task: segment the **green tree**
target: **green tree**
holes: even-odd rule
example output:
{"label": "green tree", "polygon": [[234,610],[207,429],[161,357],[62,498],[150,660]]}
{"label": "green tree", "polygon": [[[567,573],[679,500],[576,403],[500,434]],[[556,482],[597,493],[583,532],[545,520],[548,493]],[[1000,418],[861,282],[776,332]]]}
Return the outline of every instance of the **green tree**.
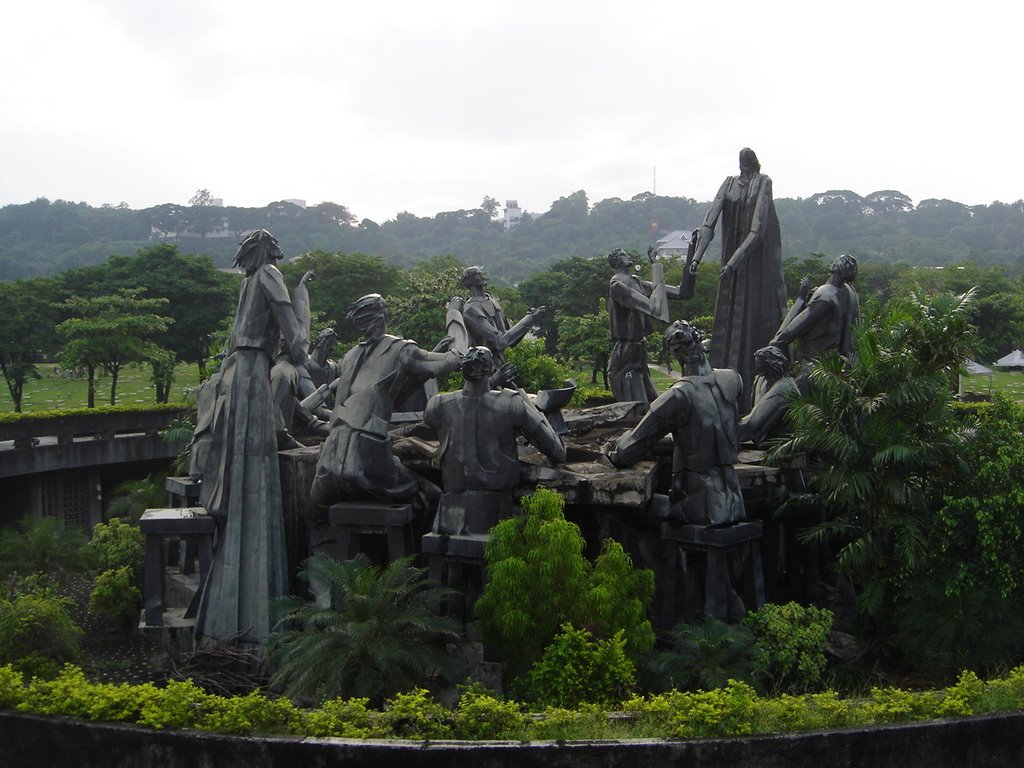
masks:
{"label": "green tree", "polygon": [[627,656],[635,663],[654,646],[654,634],[646,614],[655,587],[652,571],[633,569],[630,559],[618,543],[607,538],[595,563],[591,563],[582,555],[585,543],[578,527],[564,519],[562,496],[541,487],[532,495],[521,500],[524,514],[501,522],[492,530],[486,553],[488,581],[476,607],[482,636],[508,664],[514,677],[524,672],[538,659],[564,623],[591,630],[598,639],[612,637],[621,629]]}
{"label": "green tree", "polygon": [[191,207],[212,206],[214,202],[214,199],[211,193],[207,189],[203,188],[204,189],[198,189],[188,202]]}
{"label": "green tree", "polygon": [[385,698],[426,683],[430,677],[451,675],[455,668],[454,658],[446,648],[462,643],[459,622],[437,614],[437,608],[449,591],[424,578],[424,570],[413,567],[408,559],[395,560],[382,570],[374,566],[362,555],[341,563],[321,553],[307,560],[299,576],[326,599],[327,605],[292,598],[281,601],[282,617],[267,642],[274,683],[283,685],[289,695],[317,702],[336,697],[365,697],[380,705]]}
{"label": "green tree", "polygon": [[88,370],[88,407],[95,407],[95,368],[101,367],[111,376],[110,405],[116,405],[116,392],[119,373],[125,366],[145,361],[155,353],[156,345],[152,339],[168,327],[171,321],[167,318],[151,313],[166,306],[166,300],[140,298],[138,290],[124,289],[110,296],[91,298],[74,297],[67,302],[67,306],[75,316],[58,325],[57,330],[67,340],[62,356],[66,364],[73,367],[82,366]]}
{"label": "green tree", "polygon": [[25,381],[39,376],[36,365],[40,352],[54,352],[56,345],[53,328],[57,321],[57,286],[52,279],[39,278],[18,282],[0,283],[0,303],[6,310],[0,314],[0,368],[10,392],[15,412],[21,412]]}
{"label": "green tree", "polygon": [[598,373],[602,373],[605,389],[608,385],[607,376],[607,368],[611,344],[609,333],[609,321],[606,300],[601,297],[597,313],[576,315],[556,314],[556,323],[559,328],[558,341],[558,353],[566,361],[585,361],[592,369],[592,384],[598,384]]}
{"label": "green tree", "polygon": [[862,615],[873,622],[875,630],[887,629],[899,585],[922,563],[927,554],[932,507],[945,479],[958,468],[966,434],[952,415],[950,383],[970,349],[971,330],[967,317],[971,294],[957,296],[941,295],[927,301],[913,297],[892,302],[876,314],[866,313],[855,333],[856,360],[848,361],[832,353],[812,365],[810,392],[799,398],[789,412],[793,436],[774,452],[774,458],[806,455],[814,470],[811,493],[792,503],[816,505],[827,512],[827,520],[812,530],[812,541],[834,540],[838,545],[837,568],[854,582]]}
{"label": "green tree", "polygon": [[383,259],[358,253],[346,254],[314,250],[281,265],[281,271],[290,290],[297,285],[303,274],[311,270],[317,274],[315,280],[308,285],[311,311],[336,331],[342,344],[353,343],[359,339],[359,332],[344,319],[350,305],[363,295],[376,292],[388,297],[405,280],[401,269],[387,264]]}
{"label": "green tree", "polygon": [[454,257],[445,256],[430,259],[421,263],[405,274],[403,284],[399,284],[392,295],[385,296],[389,309],[389,332],[414,340],[424,348],[432,348],[444,334],[446,308],[450,298],[467,293],[460,281],[465,266]]}
{"label": "green tree", "polygon": [[349,210],[347,206],[328,201],[323,201],[311,207],[311,210],[331,222],[340,226],[350,226],[356,222],[356,216]]}
{"label": "green tree", "polygon": [[122,289],[138,289],[140,298],[165,300],[160,313],[174,322],[167,329],[154,335],[153,340],[158,346],[175,353],[177,359],[198,365],[201,378],[206,378],[206,362],[209,356],[212,337],[232,312],[238,296],[238,277],[217,271],[209,257],[181,254],[176,246],[165,243],[140,249],[135,256],[112,256],[102,265],[70,271],[60,277],[69,295],[87,298],[106,296]]}

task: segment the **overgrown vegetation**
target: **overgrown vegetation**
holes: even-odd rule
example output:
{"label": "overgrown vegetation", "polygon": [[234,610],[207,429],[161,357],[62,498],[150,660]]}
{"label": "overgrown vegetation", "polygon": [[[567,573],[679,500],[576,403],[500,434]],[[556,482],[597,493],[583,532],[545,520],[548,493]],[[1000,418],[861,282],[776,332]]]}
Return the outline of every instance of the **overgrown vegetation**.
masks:
{"label": "overgrown vegetation", "polygon": [[172,681],[165,686],[90,683],[80,669],[68,664],[55,679],[27,679],[9,665],[0,667],[0,708],[49,715],[63,715],[93,720],[135,723],[156,729],[185,728],[236,734],[284,734],[354,738],[459,739],[512,739],[524,741],[545,739],[704,738],[910,722],[927,719],[1024,709],[1024,667],[1015,668],[1003,676],[983,681],[971,672],[963,672],[955,684],[940,690],[913,692],[890,687],[874,687],[867,696],[844,700],[833,692],[764,698],[749,685],[731,680],[725,687],[710,691],[668,693],[628,699],[620,704],[625,717],[608,718],[608,709],[592,704],[573,709],[549,707],[534,718],[527,718],[521,705],[511,701],[502,701],[473,687],[465,691],[456,709],[448,710],[421,688],[393,696],[382,711],[369,708],[366,698],[329,699],[316,709],[301,709],[286,699],[269,697],[256,690],[244,696],[226,697],[207,693],[190,681]]}
{"label": "overgrown vegetation", "polygon": [[600,556],[592,564],[583,556],[584,540],[577,526],[565,520],[563,497],[552,491],[540,487],[532,496],[522,499],[523,515],[505,520],[493,529],[486,556],[489,580],[476,606],[482,637],[508,665],[513,679],[525,673],[533,663],[541,659],[545,649],[566,624],[591,631],[596,638],[611,638],[621,631],[625,654],[635,665],[654,645],[654,634],[646,614],[654,589],[653,572],[633,568],[630,558],[616,541],[605,540]]}
{"label": "overgrown vegetation", "polygon": [[363,697],[379,704],[384,698],[450,675],[456,667],[450,647],[461,643],[460,624],[453,619],[439,616],[436,610],[449,591],[425,578],[425,572],[411,565],[409,559],[395,560],[383,569],[374,566],[361,554],[351,561],[338,562],[321,553],[309,559],[299,573],[317,599],[307,601],[294,597],[280,601],[281,617],[267,643],[274,681],[292,696],[315,702],[338,697]]}

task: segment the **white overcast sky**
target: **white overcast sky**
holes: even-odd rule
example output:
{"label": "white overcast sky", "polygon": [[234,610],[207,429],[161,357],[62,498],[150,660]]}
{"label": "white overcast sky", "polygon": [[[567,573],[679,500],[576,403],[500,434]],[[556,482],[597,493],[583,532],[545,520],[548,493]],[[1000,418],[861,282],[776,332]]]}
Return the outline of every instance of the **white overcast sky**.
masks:
{"label": "white overcast sky", "polygon": [[737,152],[743,145],[754,148],[779,197],[806,197],[825,189],[900,190],[914,199],[947,198],[973,204],[1024,198],[1022,136],[1023,7],[1010,0],[813,2],[530,0],[506,3],[453,0],[277,0],[17,0],[0,9],[0,205],[44,198],[144,207],[167,202],[184,203],[201,187],[230,205],[259,206],[284,198],[344,203],[357,215],[381,222],[404,210],[420,215],[478,206],[485,194],[542,213],[558,198],[584,188],[592,202],[651,190],[656,166],[657,193],[711,200],[724,176],[736,172]]}

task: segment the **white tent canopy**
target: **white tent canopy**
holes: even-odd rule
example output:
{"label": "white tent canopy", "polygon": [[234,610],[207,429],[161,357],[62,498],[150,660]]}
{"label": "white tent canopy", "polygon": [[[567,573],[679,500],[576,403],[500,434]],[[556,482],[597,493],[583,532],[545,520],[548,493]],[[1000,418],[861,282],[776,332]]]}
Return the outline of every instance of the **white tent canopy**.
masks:
{"label": "white tent canopy", "polygon": [[990,375],[994,372],[985,366],[975,361],[967,359],[964,363],[964,370],[970,375]]}
{"label": "white tent canopy", "polygon": [[1018,349],[996,361],[994,365],[998,367],[1024,367],[1024,351]]}

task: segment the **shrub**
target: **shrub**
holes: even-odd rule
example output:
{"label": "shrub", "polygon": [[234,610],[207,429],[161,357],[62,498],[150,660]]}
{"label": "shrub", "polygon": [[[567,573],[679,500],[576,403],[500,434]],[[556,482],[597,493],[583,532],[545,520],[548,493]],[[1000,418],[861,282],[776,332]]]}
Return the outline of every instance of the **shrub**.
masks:
{"label": "shrub", "polygon": [[544,353],[544,342],[540,339],[524,338],[519,344],[506,350],[505,354],[507,361],[517,366],[516,384],[528,392],[535,392],[546,389],[561,388],[569,377],[569,371],[554,358]]}
{"label": "shrub", "polygon": [[100,571],[110,571],[125,567],[129,569],[133,582],[137,584],[141,578],[144,564],[144,536],[138,526],[129,523],[119,518],[113,518],[107,523],[99,523],[94,527],[89,547]]}
{"label": "shrub", "polygon": [[679,622],[668,635],[673,647],[658,652],[648,661],[644,678],[645,687],[654,691],[712,689],[724,687],[731,678],[753,684],[764,670],[760,650],[751,631],[742,625],[729,625],[707,614],[698,622],[690,624]]}
{"label": "shrub", "polygon": [[462,642],[459,622],[437,614],[437,608],[450,591],[425,578],[425,570],[412,566],[408,558],[397,560],[382,569],[373,566],[363,554],[350,561],[338,562],[322,553],[307,560],[299,576],[331,597],[329,606],[294,598],[281,601],[283,616],[267,642],[273,672],[272,681],[285,686],[289,695],[318,702],[328,698],[359,696],[378,702],[389,696],[425,683],[433,677],[453,674],[456,665],[450,649]]}
{"label": "shrub", "polygon": [[307,717],[307,726],[309,735],[323,737],[358,738],[366,738],[370,736],[373,723],[373,714],[368,708],[368,699],[364,698],[343,699],[335,698],[323,702],[317,709],[310,711]]}
{"label": "shrub", "polygon": [[784,605],[769,604],[747,614],[742,623],[753,633],[761,653],[765,672],[773,690],[809,690],[819,685],[826,665],[826,648],[833,617],[830,611],[812,606],[804,607],[792,601]]}
{"label": "shrub", "polygon": [[407,693],[400,693],[386,703],[385,710],[377,720],[374,736],[429,740],[449,738],[452,734],[452,714],[442,705],[429,697],[428,690],[417,688]]}
{"label": "shrub", "polygon": [[462,690],[458,706],[455,712],[454,737],[467,740],[521,740],[525,738],[527,725],[526,719],[518,704],[512,701],[502,701],[481,687],[470,687]]}
{"label": "shrub", "polygon": [[116,569],[104,571],[97,576],[94,587],[89,597],[89,611],[111,623],[115,629],[124,630],[132,626],[138,620],[138,611],[141,599],[141,592],[134,584],[133,574],[127,565]]}
{"label": "shrub", "polygon": [[646,614],[654,589],[653,573],[648,570],[634,570],[628,556],[619,544],[607,539],[597,562],[590,564],[583,555],[585,543],[578,527],[563,518],[564,499],[554,492],[540,487],[532,496],[522,499],[523,515],[504,521],[494,528],[486,552],[488,581],[476,606],[482,637],[506,661],[513,676],[524,673],[565,624],[591,628],[598,638],[609,638],[621,629],[627,657],[635,662],[654,646],[654,634]]}
{"label": "shrub", "polygon": [[18,523],[17,529],[9,528],[0,532],[0,575],[5,576],[15,572],[21,575],[38,574],[56,575],[66,571],[83,571],[91,566],[85,533],[78,529],[65,527],[58,519],[49,517],[40,519],[26,518]]}
{"label": "shrub", "polygon": [[625,655],[623,634],[620,629],[610,638],[596,641],[588,631],[564,624],[561,631],[546,648],[542,657],[528,672],[523,686],[531,699],[546,707],[574,708],[586,703],[614,706],[622,701],[635,686],[635,666]]}
{"label": "shrub", "polygon": [[0,664],[11,664],[17,669],[25,673],[53,677],[63,663],[76,661],[80,655],[79,640],[83,633],[81,629],[73,623],[64,600],[43,594],[23,594],[12,601],[0,600]]}

